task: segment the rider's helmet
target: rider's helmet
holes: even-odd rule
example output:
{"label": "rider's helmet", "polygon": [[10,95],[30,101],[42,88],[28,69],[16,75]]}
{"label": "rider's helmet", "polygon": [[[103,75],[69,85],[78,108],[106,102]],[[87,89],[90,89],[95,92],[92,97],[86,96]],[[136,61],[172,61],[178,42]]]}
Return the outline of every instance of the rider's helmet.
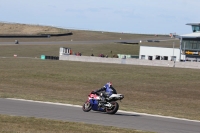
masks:
{"label": "rider's helmet", "polygon": [[109,82],[107,83],[110,88],[112,86],[112,82]]}
{"label": "rider's helmet", "polygon": [[107,82],[105,86],[104,85],[105,88],[110,87],[108,88],[112,87],[112,82]]}

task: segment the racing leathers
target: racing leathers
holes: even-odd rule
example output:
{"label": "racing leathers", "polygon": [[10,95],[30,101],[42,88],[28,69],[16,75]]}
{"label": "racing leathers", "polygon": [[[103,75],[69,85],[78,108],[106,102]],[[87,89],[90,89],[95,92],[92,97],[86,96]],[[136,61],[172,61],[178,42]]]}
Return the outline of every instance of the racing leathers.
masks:
{"label": "racing leathers", "polygon": [[99,89],[94,92],[96,93],[100,93],[101,98],[100,103],[105,103],[106,102],[106,98],[107,99],[113,94],[117,94],[117,92],[113,86],[109,83],[106,84],[106,85]]}

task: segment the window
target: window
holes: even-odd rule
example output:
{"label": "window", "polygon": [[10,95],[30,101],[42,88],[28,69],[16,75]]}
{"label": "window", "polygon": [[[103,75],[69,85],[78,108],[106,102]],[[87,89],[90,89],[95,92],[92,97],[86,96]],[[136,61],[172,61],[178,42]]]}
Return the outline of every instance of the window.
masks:
{"label": "window", "polygon": [[187,40],[183,40],[181,44],[181,47],[183,51],[186,50],[200,50],[200,41],[195,41]]}
{"label": "window", "polygon": [[200,26],[192,26],[193,33],[194,32],[200,31]]}
{"label": "window", "polygon": [[171,56],[171,61],[175,61],[176,60],[176,56]]}
{"label": "window", "polygon": [[145,59],[145,55],[141,55],[141,59]]}
{"label": "window", "polygon": [[152,60],[154,58],[152,56],[148,56],[148,60]]}
{"label": "window", "polygon": [[155,60],[160,60],[160,56],[158,55],[156,55]]}
{"label": "window", "polygon": [[164,56],[164,60],[168,60],[168,56]]}

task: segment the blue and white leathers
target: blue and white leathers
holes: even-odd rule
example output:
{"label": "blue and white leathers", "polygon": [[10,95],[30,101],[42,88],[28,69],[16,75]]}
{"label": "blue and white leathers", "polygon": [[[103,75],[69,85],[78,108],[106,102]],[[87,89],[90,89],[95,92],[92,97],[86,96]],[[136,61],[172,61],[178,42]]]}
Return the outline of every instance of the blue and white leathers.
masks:
{"label": "blue and white leathers", "polygon": [[110,87],[110,84],[107,83],[104,87],[106,88],[106,95],[107,93],[110,97],[113,93],[113,91]]}

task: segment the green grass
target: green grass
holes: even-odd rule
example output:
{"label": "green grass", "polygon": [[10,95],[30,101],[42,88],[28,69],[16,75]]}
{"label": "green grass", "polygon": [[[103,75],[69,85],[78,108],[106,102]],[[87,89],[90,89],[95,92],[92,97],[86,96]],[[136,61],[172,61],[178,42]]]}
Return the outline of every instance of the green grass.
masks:
{"label": "green grass", "polygon": [[[58,56],[59,56],[59,49],[60,47],[64,47],[71,48],[73,52],[78,53],[76,52],[80,52],[85,56],[89,56],[93,53],[96,56],[100,56],[98,55],[102,53],[105,55],[109,55],[107,56],[111,57],[115,54],[124,54],[135,55],[139,55],[139,49],[140,45],[151,46],[157,46],[168,47],[172,47],[173,42],[176,42],[176,47],[179,47],[179,45],[177,41],[166,41],[168,42],[152,43],[143,43],[139,45],[137,44],[121,44],[117,43],[103,44],[86,44],[82,45],[78,44],[62,44],[36,45],[4,45],[0,46],[0,57],[13,57],[14,54],[16,54],[20,57],[34,57],[40,58],[41,55]],[[111,52],[112,50],[112,54]]]}
{"label": "green grass", "polygon": [[120,104],[120,109],[129,111],[133,111],[177,117],[200,120],[199,109],[200,111],[200,94],[199,83],[200,74],[199,70],[193,69],[183,69],[173,68],[140,66],[117,64],[90,63],[82,62],[56,61],[35,59],[13,58],[4,58],[0,59],[0,71],[1,75],[0,80],[0,96],[5,98],[12,97],[36,100],[57,102],[77,104],[82,105],[87,98],[87,95],[90,91],[101,88],[106,82],[111,81],[113,82],[115,88],[121,93],[125,95],[125,97]]}
{"label": "green grass", "polygon": [[[138,55],[139,53],[139,45],[126,45],[118,44],[112,43],[114,44],[88,44],[80,45],[74,44],[56,45],[6,45],[0,46],[0,57],[13,57],[14,54],[16,54],[20,57],[35,57],[40,58],[40,56],[44,54],[45,55],[59,56],[59,48],[62,47],[66,47],[71,48],[73,52],[80,52],[83,54],[81,55],[89,56],[93,53],[96,57],[97,56],[102,53],[105,55],[107,55],[110,57],[115,54],[125,54]],[[112,50],[112,55],[111,53]]]}
{"label": "green grass", "polygon": [[95,133],[151,133],[149,132],[144,132],[135,130],[119,128],[108,126],[101,126],[88,124],[71,122],[67,122],[51,120],[43,119],[39,119],[31,117],[30,118],[13,116],[1,115],[0,116],[0,132],[5,133],[13,133],[17,132],[17,133],[21,132],[26,133],[67,133],[93,133],[95,130]]}

